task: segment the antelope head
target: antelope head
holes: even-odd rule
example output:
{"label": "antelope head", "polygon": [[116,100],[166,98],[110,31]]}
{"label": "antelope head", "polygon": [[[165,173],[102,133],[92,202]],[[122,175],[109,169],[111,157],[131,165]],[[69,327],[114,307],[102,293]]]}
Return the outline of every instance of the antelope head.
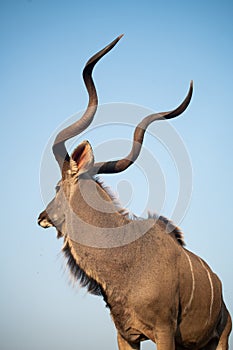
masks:
{"label": "antelope head", "polygon": [[[99,227],[111,227],[123,225],[123,217],[116,208],[111,198],[101,185],[95,180],[95,175],[99,174],[114,173],[120,172],[128,168],[138,157],[141,149],[145,131],[153,121],[173,118],[183,113],[189,104],[192,94],[193,89],[192,80],[187,96],[177,109],[168,112],[164,112],[148,115],[139,123],[135,129],[132,147],[130,152],[125,158],[113,161],[95,163],[93,152],[91,146],[88,141],[82,142],[73,152],[70,157],[66,149],[65,144],[67,140],[76,136],[85,130],[91,123],[97,110],[98,100],[96,89],[92,77],[92,72],[96,63],[115,46],[122,36],[121,35],[103,49],[89,59],[84,68],[83,73],[83,77],[89,98],[89,102],[86,110],[81,118],[71,125],[59,132],[55,139],[52,149],[56,160],[60,168],[61,174],[61,178],[56,187],[56,195],[43,212],[39,215],[38,224],[44,228],[53,227],[57,228],[58,237],[66,236],[69,231],[66,227],[70,224],[71,218],[70,213],[73,212],[86,222]],[[117,214],[117,222],[115,219]]]}

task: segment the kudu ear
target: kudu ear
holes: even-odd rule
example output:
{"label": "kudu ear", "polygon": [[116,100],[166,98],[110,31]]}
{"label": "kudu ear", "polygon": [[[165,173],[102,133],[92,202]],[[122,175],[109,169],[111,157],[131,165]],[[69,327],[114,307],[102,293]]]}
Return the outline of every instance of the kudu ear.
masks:
{"label": "kudu ear", "polygon": [[93,167],[94,163],[94,157],[92,148],[89,142],[87,141],[83,141],[73,152],[70,159],[70,167],[72,174],[74,174],[78,176],[87,172]]}

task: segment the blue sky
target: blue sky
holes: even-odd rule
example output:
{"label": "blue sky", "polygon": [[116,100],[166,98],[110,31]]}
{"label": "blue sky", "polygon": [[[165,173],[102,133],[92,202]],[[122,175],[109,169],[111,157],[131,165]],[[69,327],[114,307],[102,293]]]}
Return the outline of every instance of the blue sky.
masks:
{"label": "blue sky", "polygon": [[[191,162],[193,174],[192,183],[193,189],[190,205],[185,217],[179,224],[184,232],[188,248],[204,258],[219,275],[223,283],[225,301],[233,314],[233,281],[232,264],[233,232],[231,222],[233,188],[232,184],[233,166],[231,158],[233,121],[232,111],[233,5],[231,1],[116,1],[76,1],[10,0],[0,2],[0,24],[1,124],[2,160],[1,183],[2,199],[1,260],[0,337],[2,350],[90,349],[100,346],[104,350],[116,347],[115,331],[109,315],[101,299],[87,295],[85,291],[69,285],[68,273],[64,271],[64,261],[59,253],[62,242],[56,241],[54,230],[44,231],[36,225],[37,216],[44,206],[41,198],[39,181],[43,151],[56,128],[72,115],[86,107],[87,97],[81,77],[81,71],[87,59],[121,33],[126,34],[115,49],[99,63],[94,72],[101,105],[117,102],[155,111],[168,110],[177,106],[186,94],[190,80],[194,79],[194,95],[190,106],[184,116],[172,121],[171,124],[183,141]],[[120,190],[132,178],[139,179],[136,166],[115,179],[106,176],[105,182]],[[168,215],[177,193],[177,181],[165,178],[167,190],[164,214]],[[141,195],[148,189],[138,186],[128,208],[140,213]],[[116,137],[120,131],[122,137],[130,138],[132,128],[113,129],[109,131],[108,137]],[[106,135],[90,133],[90,140],[94,147],[105,140]],[[134,126],[140,119],[137,114],[132,115],[124,120]],[[164,152],[158,143],[157,163],[162,164]],[[153,153],[150,135],[145,139],[145,147]],[[114,114],[109,116],[109,123],[119,122]],[[142,349],[153,349],[153,344],[145,343]],[[172,165],[165,164],[163,170],[166,175]],[[144,209],[154,210],[150,202],[149,207]],[[123,153],[127,153],[127,143]]]}

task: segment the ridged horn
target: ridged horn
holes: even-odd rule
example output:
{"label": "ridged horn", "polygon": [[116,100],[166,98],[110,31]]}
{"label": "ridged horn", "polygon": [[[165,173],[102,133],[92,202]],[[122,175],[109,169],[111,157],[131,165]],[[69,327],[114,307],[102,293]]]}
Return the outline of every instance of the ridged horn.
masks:
{"label": "ridged horn", "polygon": [[191,81],[189,90],[187,95],[183,102],[175,109],[171,111],[158,113],[149,115],[140,122],[135,129],[132,148],[129,154],[125,158],[114,161],[101,162],[95,163],[93,170],[93,174],[99,174],[116,173],[121,172],[128,168],[131,164],[135,162],[139,155],[141,150],[145,132],[147,128],[151,123],[155,121],[174,118],[178,116],[184,112],[188,106],[190,102],[192,96],[193,90],[193,81]]}
{"label": "ridged horn", "polygon": [[86,88],[89,96],[89,100],[87,108],[83,115],[80,119],[64,129],[58,133],[56,137],[52,148],[55,157],[60,167],[61,171],[66,170],[69,165],[69,160],[70,158],[64,143],[69,139],[70,139],[84,131],[91,123],[94,117],[98,104],[98,98],[94,82],[92,77],[92,73],[93,69],[97,62],[113,48],[121,38],[124,35],[121,35],[118,37],[108,45],[89,59],[84,68],[83,73],[83,77]]}

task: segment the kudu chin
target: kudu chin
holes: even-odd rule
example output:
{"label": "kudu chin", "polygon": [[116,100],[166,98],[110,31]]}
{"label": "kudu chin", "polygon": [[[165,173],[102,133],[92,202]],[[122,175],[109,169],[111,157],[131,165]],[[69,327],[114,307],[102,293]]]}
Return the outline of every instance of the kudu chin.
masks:
{"label": "kudu chin", "polygon": [[[97,62],[115,46],[122,36],[120,36],[88,60],[83,71],[83,77],[89,98],[87,109],[79,120],[58,133],[55,139],[52,149],[61,171],[61,179],[56,187],[56,195],[39,217],[38,222],[43,228],[56,227],[59,236],[64,238],[63,251],[72,274],[91,294],[102,295],[109,308],[117,330],[118,344],[120,350],[140,349],[141,341],[149,339],[156,343],[158,350],[192,349],[199,350],[228,349],[228,339],[231,329],[231,318],[223,300],[221,282],[204,261],[185,248],[181,231],[164,217],[133,220],[118,206],[110,194],[97,178],[97,174],[115,173],[123,171],[135,162],[140,153],[146,128],[154,121],[173,118],[183,113],[191,101],[193,86],[192,81],[187,96],[175,110],[148,115],[136,127],[130,153],[124,158],[119,160],[96,163],[91,146],[87,140],[83,142],[69,155],[65,146],[65,142],[84,131],[91,123],[97,110],[98,100],[95,86],[92,77],[92,71]],[[167,231],[168,223],[171,230]]]}

